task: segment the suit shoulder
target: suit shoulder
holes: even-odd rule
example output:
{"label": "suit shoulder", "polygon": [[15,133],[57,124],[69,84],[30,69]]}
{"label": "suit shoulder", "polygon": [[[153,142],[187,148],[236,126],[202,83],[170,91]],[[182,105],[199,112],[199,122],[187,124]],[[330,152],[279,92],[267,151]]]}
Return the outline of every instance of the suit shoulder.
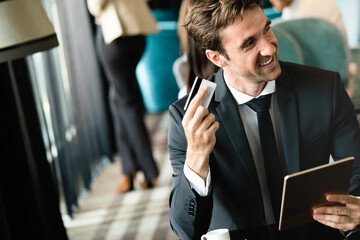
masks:
{"label": "suit shoulder", "polygon": [[183,97],[179,99],[172,104],[170,105],[169,110],[170,111],[177,111],[181,113],[183,115],[185,111],[184,108],[186,101],[188,97],[188,94]]}
{"label": "suit shoulder", "polygon": [[329,77],[334,77],[337,73],[333,71],[329,70],[327,70],[316,67],[288,62],[281,62],[281,68],[286,71],[287,74],[289,75],[302,77],[306,77],[310,76],[312,77],[316,76]]}
{"label": "suit shoulder", "polygon": [[333,85],[335,80],[341,82],[341,78],[339,73],[332,71],[310,66],[298,64],[287,62],[281,62],[282,73],[287,76],[287,80],[291,81],[294,85],[305,85],[310,84],[315,87],[317,85]]}
{"label": "suit shoulder", "polygon": [[217,72],[212,74],[207,80],[213,82],[215,82],[216,75],[219,74],[223,74],[218,72],[221,72],[219,71]]}

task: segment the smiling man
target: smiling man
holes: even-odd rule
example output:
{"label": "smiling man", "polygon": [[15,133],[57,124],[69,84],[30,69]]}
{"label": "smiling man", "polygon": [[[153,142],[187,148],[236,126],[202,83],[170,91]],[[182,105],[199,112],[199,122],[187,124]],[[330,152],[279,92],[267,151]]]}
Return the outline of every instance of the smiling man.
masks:
{"label": "smiling man", "polygon": [[170,223],[175,233],[182,239],[200,239],[201,235],[212,229],[227,228],[232,231],[255,228],[267,225],[276,225],[279,220],[282,180],[285,175],[327,163],[331,154],[335,160],[351,156],[356,157],[349,195],[330,195],[327,200],[344,203],[343,207],[327,207],[314,209],[314,219],[318,221],[295,230],[291,239],[342,239],[339,229],[351,232],[360,222],[360,200],[352,195],[360,195],[360,129],[354,113],[353,106],[343,87],[338,73],[290,63],[281,62],[278,58],[278,43],[271,29],[271,23],[262,12],[260,0],[191,0],[186,21],[186,29],[197,45],[220,70],[208,79],[218,84],[208,110],[199,104],[208,89],[200,89],[185,113],[184,108],[186,97],[171,105],[168,145],[173,172],[173,186],[170,198]]}

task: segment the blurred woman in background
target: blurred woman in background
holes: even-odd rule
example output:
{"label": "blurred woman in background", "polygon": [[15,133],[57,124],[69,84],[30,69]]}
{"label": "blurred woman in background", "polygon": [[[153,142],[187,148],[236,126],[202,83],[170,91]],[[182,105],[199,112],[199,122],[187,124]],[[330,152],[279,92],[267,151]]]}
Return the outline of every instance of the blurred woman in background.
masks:
{"label": "blurred woman in background", "polygon": [[144,189],[153,187],[158,176],[158,169],[154,160],[152,153],[151,145],[146,127],[144,123],[144,119],[145,109],[142,97],[135,73],[136,67],[145,49],[146,41],[146,34],[154,33],[158,30],[156,21],[151,12],[146,0],[87,0],[88,7],[90,12],[95,18],[98,26],[97,31],[97,46],[98,54],[107,78],[109,82],[109,102],[114,124],[116,144],[121,160],[123,175],[118,185],[118,191],[121,193],[129,191],[134,188],[134,180],[138,171],[142,171],[145,176],[145,180],[140,182],[140,186]]}

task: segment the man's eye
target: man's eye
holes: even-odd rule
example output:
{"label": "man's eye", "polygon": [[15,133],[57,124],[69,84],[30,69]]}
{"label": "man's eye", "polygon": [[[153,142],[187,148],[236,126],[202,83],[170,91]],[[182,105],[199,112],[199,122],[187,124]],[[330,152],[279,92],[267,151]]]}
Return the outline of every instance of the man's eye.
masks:
{"label": "man's eye", "polygon": [[270,24],[269,27],[268,25],[265,29],[265,33],[267,33],[271,28]]}
{"label": "man's eye", "polygon": [[255,40],[252,39],[252,40],[247,41],[244,47],[247,48],[251,47],[253,44],[254,46]]}

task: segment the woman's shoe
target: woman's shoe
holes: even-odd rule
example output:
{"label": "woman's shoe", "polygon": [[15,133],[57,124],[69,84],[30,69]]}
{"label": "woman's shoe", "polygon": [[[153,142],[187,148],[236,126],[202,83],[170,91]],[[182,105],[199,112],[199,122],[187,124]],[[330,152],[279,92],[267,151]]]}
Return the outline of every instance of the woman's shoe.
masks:
{"label": "woman's shoe", "polygon": [[146,180],[140,182],[139,184],[141,188],[142,189],[144,190],[153,188],[158,186],[158,180],[156,179],[150,180],[146,179]]}
{"label": "woman's shoe", "polygon": [[117,189],[119,193],[124,193],[133,190],[134,188],[133,179],[135,178],[131,175],[123,175],[123,176],[119,183],[117,187]]}

